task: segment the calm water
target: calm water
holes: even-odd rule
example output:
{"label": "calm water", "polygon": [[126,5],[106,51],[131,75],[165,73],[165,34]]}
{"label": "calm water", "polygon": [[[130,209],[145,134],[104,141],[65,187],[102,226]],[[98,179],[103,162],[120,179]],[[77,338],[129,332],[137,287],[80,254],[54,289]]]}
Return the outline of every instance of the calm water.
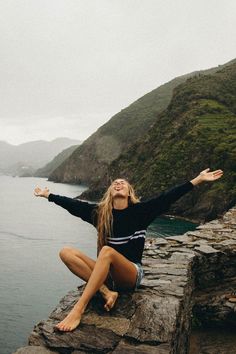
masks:
{"label": "calm water", "polygon": [[[67,292],[82,283],[79,279],[72,275],[60,261],[58,255],[60,249],[66,245],[79,248],[94,259],[96,255],[96,230],[89,224],[69,214],[68,212],[43,198],[34,197],[33,192],[34,186],[48,187],[52,193],[73,197],[79,195],[84,189],[83,187],[49,182],[41,178],[16,178],[5,176],[0,176],[0,250],[1,254],[0,261],[0,354],[10,354],[20,347],[26,345],[28,336],[36,323],[48,317],[48,315]],[[196,227],[192,223],[177,220],[164,218],[158,220],[150,226],[149,234],[159,236],[179,234]]]}

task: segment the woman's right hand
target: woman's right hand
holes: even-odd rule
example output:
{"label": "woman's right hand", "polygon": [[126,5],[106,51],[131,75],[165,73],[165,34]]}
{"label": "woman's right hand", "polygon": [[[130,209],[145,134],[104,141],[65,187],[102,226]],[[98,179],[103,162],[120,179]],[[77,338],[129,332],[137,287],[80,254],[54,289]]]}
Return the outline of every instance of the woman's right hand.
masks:
{"label": "woman's right hand", "polygon": [[38,187],[37,186],[34,190],[34,195],[37,197],[41,197],[48,198],[48,197],[50,193],[48,188],[46,187],[43,189],[42,189]]}

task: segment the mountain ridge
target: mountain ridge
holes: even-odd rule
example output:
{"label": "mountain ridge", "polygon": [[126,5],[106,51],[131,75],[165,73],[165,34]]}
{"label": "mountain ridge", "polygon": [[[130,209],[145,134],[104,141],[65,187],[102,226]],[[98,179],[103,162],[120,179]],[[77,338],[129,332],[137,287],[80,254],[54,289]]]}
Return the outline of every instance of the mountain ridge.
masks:
{"label": "mountain ridge", "polygon": [[38,140],[22,143],[23,144],[14,145],[4,141],[0,141],[0,170],[2,173],[14,175],[32,175],[33,171],[38,168],[43,166],[55,157],[61,151],[69,146],[80,143],[80,141],[68,138],[59,137],[51,141],[42,140]]}

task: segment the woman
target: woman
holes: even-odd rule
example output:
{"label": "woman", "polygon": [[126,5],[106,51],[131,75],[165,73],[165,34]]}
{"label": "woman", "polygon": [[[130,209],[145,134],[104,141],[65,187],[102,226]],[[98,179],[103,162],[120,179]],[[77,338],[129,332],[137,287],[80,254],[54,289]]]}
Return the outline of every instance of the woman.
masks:
{"label": "woman", "polygon": [[51,194],[47,188],[42,191],[39,187],[35,188],[35,196],[45,197],[50,201],[66,209],[72,214],[79,217],[95,226],[98,232],[98,257],[96,262],[77,249],[69,248],[63,248],[60,252],[61,259],[72,272],[87,282],[86,286],[81,297],[71,311],[62,322],[56,325],[56,328],[62,331],[72,331],[79,325],[81,318],[90,300],[98,290],[106,301],[104,308],[108,311],[113,307],[118,296],[118,292],[109,290],[105,283],[108,276],[110,274],[116,287],[125,290],[134,290],[139,286],[143,273],[141,264],[141,260],[144,246],[146,229],[151,222],[159,215],[167,211],[172,203],[191,190],[196,185],[206,181],[214,181],[220,178],[223,174],[223,170],[217,170],[211,173],[209,168],[200,173],[197,177],[164,193],[157,197],[145,202],[139,202],[131,185],[124,179],[117,179],[111,184],[100,203],[96,204],[90,204],[86,202],[78,200]]}

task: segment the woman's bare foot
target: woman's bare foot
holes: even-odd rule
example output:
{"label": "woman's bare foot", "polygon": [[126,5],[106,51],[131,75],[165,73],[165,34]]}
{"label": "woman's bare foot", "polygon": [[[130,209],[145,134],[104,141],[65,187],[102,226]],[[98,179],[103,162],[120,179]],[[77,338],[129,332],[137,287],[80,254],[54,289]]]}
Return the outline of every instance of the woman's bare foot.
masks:
{"label": "woman's bare foot", "polygon": [[85,310],[82,310],[75,305],[73,309],[70,312],[65,318],[65,319],[56,325],[55,328],[61,331],[73,331],[79,324],[81,320],[81,317],[84,311]]}
{"label": "woman's bare foot", "polygon": [[104,306],[104,308],[108,311],[109,311],[113,308],[118,297],[118,292],[110,291],[109,289],[109,291],[105,293],[107,294],[103,294],[103,298],[104,298],[106,302]]}

